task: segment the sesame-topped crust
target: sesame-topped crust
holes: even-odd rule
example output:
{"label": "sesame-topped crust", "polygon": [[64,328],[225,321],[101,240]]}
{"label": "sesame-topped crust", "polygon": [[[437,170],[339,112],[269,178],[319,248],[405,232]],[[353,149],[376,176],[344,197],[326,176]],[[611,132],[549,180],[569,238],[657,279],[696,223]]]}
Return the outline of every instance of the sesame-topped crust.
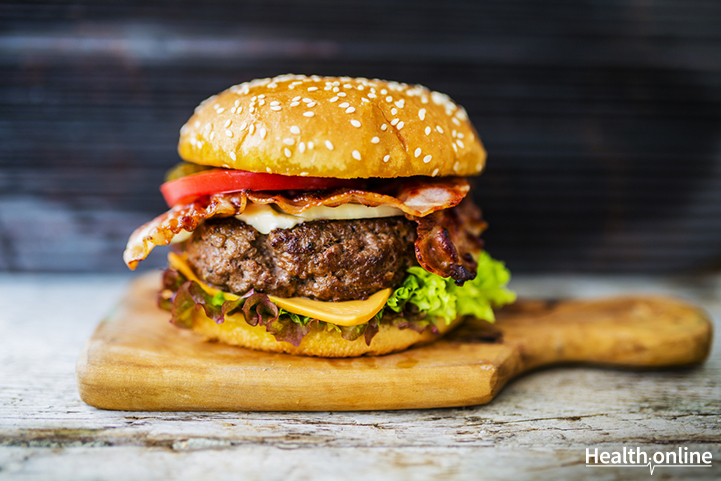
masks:
{"label": "sesame-topped crust", "polygon": [[242,170],[289,175],[346,178],[475,175],[484,169],[486,153],[464,110],[444,94],[433,92],[422,86],[360,78],[285,75],[270,79],[256,80],[234,86],[204,101],[196,108],[195,113],[181,129],[178,150],[183,159],[195,163]]}

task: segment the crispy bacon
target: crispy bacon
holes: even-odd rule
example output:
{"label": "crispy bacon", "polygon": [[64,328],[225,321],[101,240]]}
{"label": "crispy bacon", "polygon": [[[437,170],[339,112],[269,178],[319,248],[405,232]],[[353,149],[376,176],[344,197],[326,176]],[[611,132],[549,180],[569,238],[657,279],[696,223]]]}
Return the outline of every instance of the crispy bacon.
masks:
{"label": "crispy bacon", "polygon": [[[348,203],[357,203],[369,206],[390,205],[398,208],[410,219],[420,221],[427,218],[422,236],[419,222],[419,239],[426,239],[419,245],[416,241],[416,250],[419,262],[431,272],[446,272],[450,270],[454,279],[458,281],[468,276],[465,272],[471,264],[464,260],[468,242],[459,224],[455,221],[455,214],[449,216],[442,213],[459,204],[470,190],[466,178],[458,177],[437,178],[419,178],[401,179],[378,186],[374,191],[344,188],[326,192],[317,191],[296,193],[292,192],[277,193],[244,191],[228,194],[219,194],[203,197],[186,204],[178,205],[137,229],[130,237],[123,258],[130,269],[135,269],[140,261],[144,259],[156,245],[167,245],[182,231],[192,232],[203,220],[215,217],[227,217],[242,213],[249,201],[259,204],[275,204],[284,211],[293,214],[299,214],[314,206],[325,206],[334,207]],[[445,244],[458,242],[465,247],[456,251],[452,245],[444,247],[440,253],[434,256],[427,251],[435,245],[444,245],[440,238],[449,238]],[[448,267],[458,265],[464,267]]]}
{"label": "crispy bacon", "polygon": [[472,254],[479,253],[483,245],[480,235],[487,225],[482,219],[479,209],[471,202],[467,200],[456,207],[436,212],[424,217],[406,216],[410,219],[418,222],[417,232],[418,236],[415,245],[416,256],[420,265],[429,272],[445,277],[451,277],[461,286],[464,281],[475,279],[477,264]]}

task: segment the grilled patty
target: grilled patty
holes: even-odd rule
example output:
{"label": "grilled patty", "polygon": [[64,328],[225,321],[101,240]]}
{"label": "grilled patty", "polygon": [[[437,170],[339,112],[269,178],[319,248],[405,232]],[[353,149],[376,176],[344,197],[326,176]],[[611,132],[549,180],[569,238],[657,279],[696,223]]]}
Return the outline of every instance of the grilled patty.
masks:
{"label": "grilled patty", "polygon": [[198,276],[208,283],[228,292],[242,295],[251,289],[280,297],[304,297],[326,301],[338,301],[364,299],[381,289],[399,286],[405,276],[407,268],[417,263],[414,251],[416,224],[401,217],[353,220],[325,220],[303,223],[291,229],[276,229],[265,236],[240,220],[230,217],[208,220],[196,229],[186,246],[189,262]]}

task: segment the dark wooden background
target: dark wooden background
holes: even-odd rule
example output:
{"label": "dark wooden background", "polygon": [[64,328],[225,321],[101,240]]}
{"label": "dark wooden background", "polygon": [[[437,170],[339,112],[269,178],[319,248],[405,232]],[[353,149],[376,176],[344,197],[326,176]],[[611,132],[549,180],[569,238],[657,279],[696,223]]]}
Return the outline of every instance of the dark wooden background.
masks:
{"label": "dark wooden background", "polygon": [[[158,2],[1,2],[0,7],[0,271],[121,271],[121,252],[132,229],[166,209],[157,188],[166,169],[179,160],[175,151],[178,130],[200,100],[237,82],[286,72],[386,78],[425,85],[447,93],[466,107],[490,154],[487,172],[479,178],[475,196],[491,226],[486,236],[487,249],[517,272],[707,272],[721,269],[721,2],[714,0],[635,0],[359,1],[178,1]],[[159,252],[146,263],[147,268],[165,263]]]}

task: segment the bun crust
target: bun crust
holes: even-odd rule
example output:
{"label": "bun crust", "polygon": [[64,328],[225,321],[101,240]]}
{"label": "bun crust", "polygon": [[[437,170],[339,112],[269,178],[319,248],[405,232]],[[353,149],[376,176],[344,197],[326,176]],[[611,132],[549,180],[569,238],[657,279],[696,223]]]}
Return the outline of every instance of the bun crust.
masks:
{"label": "bun crust", "polygon": [[234,320],[232,315],[223,324],[218,324],[204,314],[204,310],[194,311],[192,330],[209,340],[216,340],[224,343],[261,351],[274,352],[282,352],[297,355],[328,357],[355,357],[363,355],[381,355],[406,349],[413,345],[425,344],[434,341],[460,324],[463,318],[459,317],[448,325],[441,322],[436,333],[426,331],[419,333],[411,329],[401,329],[384,323],[380,325],[380,329],[368,346],[362,336],[354,341],[346,341],[336,330],[312,331],[305,336],[298,347],[286,342],[278,342],[273,335],[269,334],[263,326],[251,326],[245,322],[241,315]]}
{"label": "bun crust", "polygon": [[486,153],[463,108],[457,105],[447,96],[421,86],[377,80],[328,77],[285,75],[271,79],[258,80],[234,86],[206,100],[196,108],[195,113],[181,129],[178,150],[183,159],[194,163],[241,170],[289,175],[347,178],[472,175],[480,173],[485,165]]}

